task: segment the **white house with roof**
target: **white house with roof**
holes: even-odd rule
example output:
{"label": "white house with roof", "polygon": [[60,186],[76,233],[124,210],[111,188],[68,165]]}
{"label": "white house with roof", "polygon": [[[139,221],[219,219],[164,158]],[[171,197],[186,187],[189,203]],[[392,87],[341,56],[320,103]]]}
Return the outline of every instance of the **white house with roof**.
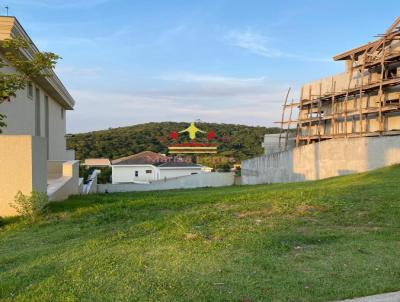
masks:
{"label": "white house with roof", "polygon": [[[79,192],[79,162],[74,160],[75,156],[74,151],[66,150],[66,111],[74,109],[75,101],[54,72],[50,70],[50,76],[43,76],[28,84],[25,90],[18,91],[16,97],[12,97],[10,102],[0,103],[0,112],[6,115],[6,126],[0,135],[0,216],[14,215],[15,211],[9,205],[18,191],[28,195],[33,191],[46,192],[51,200],[60,200]],[[21,52],[28,59],[35,53],[39,51],[16,18],[0,16],[0,40],[18,37],[30,41],[31,49]],[[8,66],[1,71],[13,73],[17,72],[15,68]],[[0,51],[0,55],[4,60],[4,56]]]}
{"label": "white house with roof", "polygon": [[149,151],[145,151],[137,154],[112,161],[112,184],[131,183],[149,183],[153,181],[180,177],[197,174],[206,173],[201,165],[185,162],[179,162],[173,161],[170,157]]}

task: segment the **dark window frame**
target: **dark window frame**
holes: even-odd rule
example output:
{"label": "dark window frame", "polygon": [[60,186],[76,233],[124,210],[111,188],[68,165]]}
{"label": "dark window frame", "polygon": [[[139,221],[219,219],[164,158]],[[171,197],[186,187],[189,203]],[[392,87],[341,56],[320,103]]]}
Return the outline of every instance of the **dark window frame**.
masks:
{"label": "dark window frame", "polygon": [[27,87],[27,96],[29,99],[33,99],[34,95],[34,88],[32,82],[28,82]]}

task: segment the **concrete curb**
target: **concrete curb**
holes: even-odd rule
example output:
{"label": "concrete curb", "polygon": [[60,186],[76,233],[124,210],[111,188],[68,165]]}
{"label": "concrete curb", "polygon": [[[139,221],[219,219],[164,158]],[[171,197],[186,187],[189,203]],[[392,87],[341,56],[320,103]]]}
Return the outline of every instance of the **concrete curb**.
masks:
{"label": "concrete curb", "polygon": [[396,292],[394,292],[390,293],[377,295],[359,298],[336,301],[337,302],[400,302],[400,291]]}

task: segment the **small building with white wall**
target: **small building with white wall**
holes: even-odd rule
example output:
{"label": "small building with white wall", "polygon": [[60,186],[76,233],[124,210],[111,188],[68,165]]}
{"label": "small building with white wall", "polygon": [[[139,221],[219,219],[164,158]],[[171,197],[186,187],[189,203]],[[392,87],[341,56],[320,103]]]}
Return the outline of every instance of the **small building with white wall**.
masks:
{"label": "small building with white wall", "polygon": [[133,183],[149,183],[154,181],[174,178],[197,174],[206,173],[201,165],[185,162],[179,162],[173,161],[173,159],[164,155],[149,151],[145,151],[137,154],[112,161],[112,184]]}

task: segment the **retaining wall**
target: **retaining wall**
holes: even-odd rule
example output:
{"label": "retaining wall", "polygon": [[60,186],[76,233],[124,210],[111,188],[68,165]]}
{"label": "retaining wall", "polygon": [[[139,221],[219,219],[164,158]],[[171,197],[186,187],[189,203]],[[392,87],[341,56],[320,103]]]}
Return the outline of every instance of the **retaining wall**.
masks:
{"label": "retaining wall", "polygon": [[362,172],[398,163],[400,163],[400,136],[385,136],[381,137],[370,137],[333,139],[284,151],[243,161],[242,164],[242,184],[280,183],[322,179],[335,176]]}
{"label": "retaining wall", "polygon": [[180,177],[178,178],[162,180],[150,183],[151,184],[99,184],[97,187],[99,193],[103,193],[107,190],[109,193],[118,192],[145,191],[167,190],[176,189],[203,188],[201,187],[213,187],[230,186],[234,184],[235,178],[234,173],[205,173],[199,174]]}

